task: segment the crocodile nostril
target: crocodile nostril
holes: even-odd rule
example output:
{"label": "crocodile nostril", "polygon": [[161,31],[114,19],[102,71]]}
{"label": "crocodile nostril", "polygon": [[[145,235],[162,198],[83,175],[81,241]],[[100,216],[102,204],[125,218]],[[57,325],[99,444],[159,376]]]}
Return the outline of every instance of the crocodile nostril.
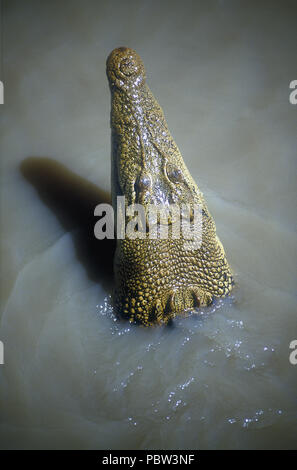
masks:
{"label": "crocodile nostril", "polygon": [[132,88],[139,87],[145,80],[145,71],[143,63],[141,59],[135,51],[126,47],[120,47],[113,50],[107,60],[107,67],[106,69],[108,78],[111,86],[116,86],[126,90]]}
{"label": "crocodile nostril", "polygon": [[137,64],[132,58],[128,57],[127,58],[123,58],[120,64],[120,69],[123,74],[128,77],[134,74],[135,73],[137,73]]}

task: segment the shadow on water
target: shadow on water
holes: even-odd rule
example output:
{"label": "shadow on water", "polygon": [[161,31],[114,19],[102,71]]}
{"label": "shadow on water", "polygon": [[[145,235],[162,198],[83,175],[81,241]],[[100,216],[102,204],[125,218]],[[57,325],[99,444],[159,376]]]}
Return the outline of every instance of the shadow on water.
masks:
{"label": "shadow on water", "polygon": [[95,206],[101,203],[110,203],[111,199],[109,194],[83,178],[74,173],[57,161],[49,158],[41,157],[28,157],[21,163],[20,170],[25,179],[31,183],[37,191],[40,198],[54,213],[66,231],[71,231],[73,237],[78,260],[83,264],[91,281],[100,282],[110,293],[113,276],[113,259],[115,248],[115,240],[97,240],[94,235],[94,227],[96,220],[94,213]]}

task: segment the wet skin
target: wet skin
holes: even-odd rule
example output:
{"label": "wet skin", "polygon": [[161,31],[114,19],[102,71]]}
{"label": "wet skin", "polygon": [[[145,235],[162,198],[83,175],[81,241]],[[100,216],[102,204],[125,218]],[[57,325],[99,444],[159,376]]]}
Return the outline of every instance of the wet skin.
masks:
{"label": "wet skin", "polygon": [[[150,239],[148,230],[144,239],[118,239],[114,262],[115,281],[114,302],[116,313],[134,322],[147,326],[158,324],[165,324],[176,315],[185,314],[194,308],[209,305],[215,297],[225,297],[231,291],[233,283],[232,276],[223,247],[217,235],[214,220],[209,212],[202,194],[191,176],[169,131],[161,108],[146,84],[144,64],[138,55],[132,49],[121,47],[112,51],[107,60],[107,73],[112,97],[111,112],[112,152],[111,175],[113,208],[117,208],[117,196],[125,196],[126,206],[139,203],[146,208],[151,204],[156,205],[189,204],[191,208],[198,203],[202,214],[202,242],[199,248],[185,249],[185,231],[178,240],[169,235],[168,239]],[[130,220],[126,215],[125,224]]]}

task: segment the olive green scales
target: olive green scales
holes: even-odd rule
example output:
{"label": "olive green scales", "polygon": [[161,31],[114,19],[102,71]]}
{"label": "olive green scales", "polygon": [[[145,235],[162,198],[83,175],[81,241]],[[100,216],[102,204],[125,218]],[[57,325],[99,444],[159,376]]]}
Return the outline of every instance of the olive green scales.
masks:
{"label": "olive green scales", "polygon": [[112,97],[111,112],[112,148],[111,175],[113,208],[117,207],[117,196],[125,196],[126,206],[137,203],[145,205],[199,204],[202,209],[202,243],[198,249],[186,250],[183,238],[150,239],[148,232],[144,239],[118,239],[114,262],[115,281],[114,292],[114,302],[116,313],[134,322],[148,326],[156,324],[165,324],[176,315],[183,314],[196,307],[209,305],[215,297],[225,297],[231,291],[233,283],[232,276],[223,247],[217,235],[214,221],[208,210],[202,194],[191,176],[169,131],[161,108],[146,84],[145,70],[141,59],[132,49],[121,47],[112,51],[107,60],[107,73]]}

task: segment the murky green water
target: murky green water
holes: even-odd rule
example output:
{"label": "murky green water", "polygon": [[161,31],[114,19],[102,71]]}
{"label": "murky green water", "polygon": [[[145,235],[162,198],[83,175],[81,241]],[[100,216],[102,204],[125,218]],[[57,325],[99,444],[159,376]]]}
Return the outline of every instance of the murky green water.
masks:
{"label": "murky green water", "polygon": [[[297,107],[289,103],[289,82],[296,78],[294,42],[296,35],[294,2],[269,3],[207,2],[115,2],[60,2],[14,1],[5,7],[3,77],[6,103],[1,108],[1,241],[2,283],[0,337],[4,344],[5,364],[0,366],[0,448],[118,448],[122,449],[253,448],[296,448],[297,398],[297,367],[289,363],[289,343],[297,337],[296,304],[296,139]],[[185,319],[177,319],[172,328],[143,329],[115,320],[109,301],[113,244],[93,238],[93,206],[108,199],[110,166],[109,92],[105,75],[105,59],[110,51],[121,44],[137,49],[147,68],[148,82],[163,108],[172,133],[194,178],[204,193],[237,281],[232,297]]]}

